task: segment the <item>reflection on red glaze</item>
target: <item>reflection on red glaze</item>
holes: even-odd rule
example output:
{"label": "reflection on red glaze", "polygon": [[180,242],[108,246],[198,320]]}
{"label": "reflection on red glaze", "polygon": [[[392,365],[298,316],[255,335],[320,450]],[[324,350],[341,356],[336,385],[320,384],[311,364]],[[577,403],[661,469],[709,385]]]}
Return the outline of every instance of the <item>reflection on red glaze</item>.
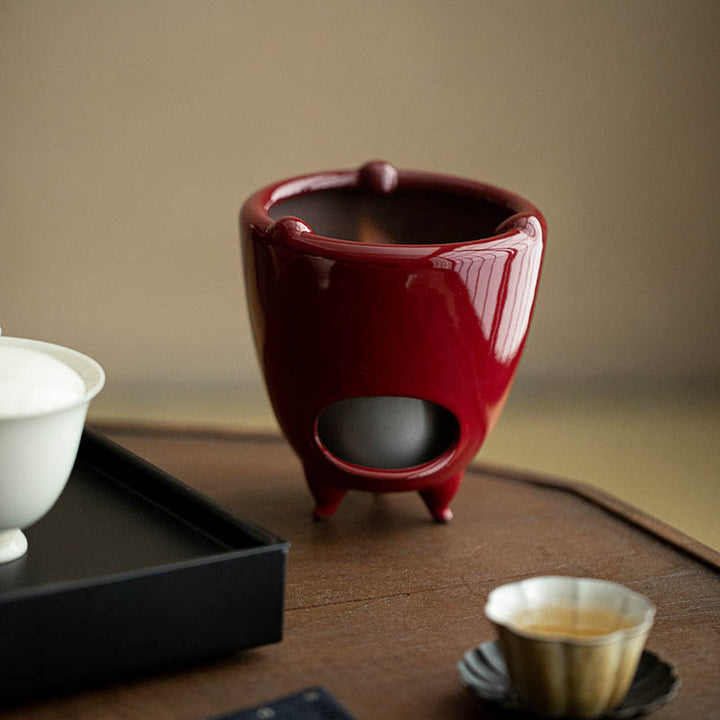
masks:
{"label": "reflection on red glaze", "polygon": [[[507,397],[527,335],[535,300],[546,236],[545,220],[533,205],[513,194],[478,182],[427,173],[397,171],[386,163],[371,163],[356,171],[328,172],[292,179],[262,189],[246,201],[241,212],[241,232],[246,288],[254,338],[272,404],[282,430],[303,463],[308,484],[316,499],[316,516],[331,516],[348,488],[376,491],[418,490],[437,521],[448,521],[452,515],[448,507],[466,468],[492,428]],[[463,242],[428,244],[355,242],[318,236],[306,221],[287,217],[274,222],[267,213],[278,200],[330,188],[359,188],[390,195],[397,190],[429,190],[475,196],[504,209],[507,217],[489,237]],[[342,399],[365,396],[411,396],[437,403],[454,414],[461,428],[456,442],[442,455],[423,465],[394,471],[355,466],[330,455],[317,436],[317,418],[328,405]]]}

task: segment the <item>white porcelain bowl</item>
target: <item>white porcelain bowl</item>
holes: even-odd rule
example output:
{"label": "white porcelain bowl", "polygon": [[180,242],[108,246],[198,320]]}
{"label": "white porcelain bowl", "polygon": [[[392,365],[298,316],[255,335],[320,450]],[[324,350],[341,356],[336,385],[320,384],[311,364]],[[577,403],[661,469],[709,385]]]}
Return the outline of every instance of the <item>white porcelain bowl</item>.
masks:
{"label": "white porcelain bowl", "polygon": [[497,629],[511,681],[522,704],[540,714],[551,717],[599,717],[621,703],[631,684],[655,615],[655,607],[647,598],[616,583],[593,579],[550,576],[532,578],[497,588],[490,593],[485,612]]}
{"label": "white porcelain bowl", "polygon": [[97,362],[79,352],[57,345],[34,340],[0,336],[0,563],[19,558],[27,549],[27,541],[21,530],[39,520],[55,503],[65,486],[75,461],[89,403],[101,390],[105,381],[104,371]]}

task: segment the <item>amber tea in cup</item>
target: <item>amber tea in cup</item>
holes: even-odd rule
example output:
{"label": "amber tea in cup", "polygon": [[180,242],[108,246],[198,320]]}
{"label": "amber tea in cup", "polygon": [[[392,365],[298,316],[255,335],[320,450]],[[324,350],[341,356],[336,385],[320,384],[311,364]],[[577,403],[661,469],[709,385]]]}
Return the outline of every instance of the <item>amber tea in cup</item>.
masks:
{"label": "amber tea in cup", "polygon": [[560,637],[568,639],[584,639],[607,635],[618,630],[624,630],[632,628],[636,623],[633,617],[619,615],[614,611],[595,608],[575,608],[551,605],[523,610],[512,618],[512,624],[522,631],[547,637]]}

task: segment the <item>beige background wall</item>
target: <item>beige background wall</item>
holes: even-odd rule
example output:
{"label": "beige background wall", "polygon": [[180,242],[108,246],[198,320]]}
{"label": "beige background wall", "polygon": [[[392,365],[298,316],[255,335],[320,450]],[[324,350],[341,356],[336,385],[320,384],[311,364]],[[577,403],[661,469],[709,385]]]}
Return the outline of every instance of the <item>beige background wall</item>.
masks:
{"label": "beige background wall", "polygon": [[7,334],[47,339],[76,347],[96,357],[107,368],[108,384],[92,411],[99,415],[191,418],[201,405],[210,417],[240,406],[250,415],[267,412],[248,327],[240,271],[236,219],[242,199],[268,181],[310,170],[353,166],[379,156],[401,166],[468,175],[514,189],[534,201],[548,216],[550,243],[536,316],[517,387],[549,393],[616,387],[657,396],[718,380],[720,351],[718,274],[720,249],[715,213],[720,189],[718,146],[720,5],[715,2],[540,2],[397,2],[262,2],[178,0],[75,0],[71,2],[2,0],[0,12],[0,323]]}

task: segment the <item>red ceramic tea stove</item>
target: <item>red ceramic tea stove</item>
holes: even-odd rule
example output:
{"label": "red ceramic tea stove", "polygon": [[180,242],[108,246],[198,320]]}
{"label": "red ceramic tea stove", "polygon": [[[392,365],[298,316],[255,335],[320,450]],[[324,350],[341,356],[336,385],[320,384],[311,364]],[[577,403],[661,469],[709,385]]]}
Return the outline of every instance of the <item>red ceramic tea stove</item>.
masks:
{"label": "red ceramic tea stove", "polygon": [[322,172],[289,179],[264,188],[248,198],[241,211],[241,231],[246,289],[255,343],[277,421],[303,464],[308,484],[316,500],[315,516],[332,516],[348,489],[389,492],[417,490],[437,522],[453,518],[449,505],[468,465],[497,420],[509,392],[526,339],[534,305],[546,237],[545,219],[533,205],[514,194],[477,181],[430,173],[397,170],[387,162],[373,161],[356,170]]}

